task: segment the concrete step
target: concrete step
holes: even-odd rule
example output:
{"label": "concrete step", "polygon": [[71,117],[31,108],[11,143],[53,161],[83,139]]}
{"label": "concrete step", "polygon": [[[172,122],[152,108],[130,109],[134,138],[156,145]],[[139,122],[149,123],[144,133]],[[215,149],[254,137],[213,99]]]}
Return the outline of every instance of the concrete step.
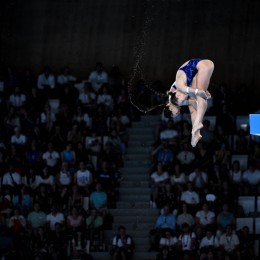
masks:
{"label": "concrete step", "polygon": [[[129,181],[137,182],[140,181],[149,181],[149,175],[144,172],[144,173],[135,174],[131,174],[123,175],[124,176],[124,180]],[[145,171],[148,172],[148,170]]]}
{"label": "concrete step", "polygon": [[159,210],[157,209],[152,208],[148,208],[148,209],[114,209],[110,209],[110,214],[111,212],[112,216],[146,216],[156,216],[156,218],[159,214]]}
{"label": "concrete step", "polygon": [[144,202],[148,201],[149,203],[150,199],[150,193],[146,193],[148,194],[120,194],[119,197],[120,201],[125,202],[129,201],[130,202],[136,203],[137,201],[140,202]]}
{"label": "concrete step", "polygon": [[130,167],[132,166],[129,166],[120,171],[123,176],[126,177],[134,176],[135,175],[141,178],[148,178],[150,176],[151,168],[150,166],[140,167],[136,166]]}
{"label": "concrete step", "polygon": [[149,187],[144,187],[146,188],[141,187],[137,187],[131,186],[133,187],[127,187],[129,188],[123,187],[124,188],[120,187],[119,190],[119,192],[120,196],[137,195],[145,195],[150,194],[151,190]]}
{"label": "concrete step", "polygon": [[[147,249],[146,251],[140,252],[136,252],[131,260],[154,260],[156,256],[156,252],[146,252],[149,250]],[[92,252],[91,254],[94,259],[95,260],[111,260],[112,258],[109,253],[110,252]]]}
{"label": "concrete step", "polygon": [[127,131],[127,132],[130,136],[135,135],[141,134],[142,135],[150,136],[154,136],[154,129],[152,128],[148,129],[150,130],[146,129],[145,129],[147,131],[144,131],[144,129],[142,128],[129,128]]}
{"label": "concrete step", "polygon": [[150,159],[150,157],[151,157],[149,153],[138,153],[140,154],[135,153],[129,154],[130,153],[126,154],[124,162],[129,161],[138,161],[145,160],[145,161]]}
{"label": "concrete step", "polygon": [[129,167],[129,168],[131,167],[132,168],[136,168],[147,167],[151,165],[151,160],[147,160],[149,159],[145,160],[138,160],[134,161],[136,160],[126,161],[124,163],[124,167],[125,169]]}
{"label": "concrete step", "polygon": [[128,147],[126,152],[127,156],[129,154],[137,154],[141,153],[146,154],[151,154],[152,150],[152,148],[150,147],[138,147],[138,148],[131,146],[133,147]]}
{"label": "concrete step", "polygon": [[148,223],[148,224],[152,223],[156,223],[155,222],[158,216],[148,215],[144,216],[140,216],[136,215],[137,216],[113,216],[115,224],[116,223],[127,224],[125,223],[132,224],[130,223],[138,225],[140,223],[145,224],[143,223]]}
{"label": "concrete step", "polygon": [[150,202],[148,201],[143,202],[125,201],[123,202],[119,200],[117,203],[117,209],[140,209],[145,210],[150,208]]}
{"label": "concrete step", "polygon": [[128,143],[128,148],[133,148],[131,147],[139,148],[143,148],[150,147],[148,148],[152,149],[152,145],[154,142],[154,140],[145,140],[147,139],[141,140],[143,139],[138,140],[130,139]]}
{"label": "concrete step", "polygon": [[[123,227],[124,226],[126,229],[128,234],[128,230],[131,231],[129,230],[134,230],[138,231],[139,230],[147,232],[149,232],[153,227],[154,229],[155,221],[153,223],[153,221],[150,223],[146,222],[140,223],[124,223]],[[123,225],[120,223],[114,223],[113,226],[113,230],[117,230],[119,226]]]}
{"label": "concrete step", "polygon": [[148,181],[144,180],[146,181],[128,181],[124,179],[120,184],[120,188],[125,188],[136,187],[140,187],[145,188],[149,187],[150,183],[150,181],[146,180]]}
{"label": "concrete step", "polygon": [[140,120],[141,121],[156,121],[160,122],[161,120],[161,115],[152,115],[144,114],[146,115],[141,115]]}

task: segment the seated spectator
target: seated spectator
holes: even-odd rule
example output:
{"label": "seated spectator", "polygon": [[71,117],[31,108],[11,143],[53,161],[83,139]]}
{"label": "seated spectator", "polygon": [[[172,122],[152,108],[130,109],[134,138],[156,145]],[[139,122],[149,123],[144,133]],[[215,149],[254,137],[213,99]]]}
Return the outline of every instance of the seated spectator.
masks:
{"label": "seated spectator", "polygon": [[66,139],[64,133],[59,125],[55,124],[53,130],[52,128],[52,132],[49,137],[49,141],[52,143],[55,148],[55,150],[60,151],[62,150],[64,146],[65,140]]}
{"label": "seated spectator", "polygon": [[208,182],[208,178],[207,174],[203,171],[201,170],[200,166],[195,166],[194,170],[193,172],[189,174],[189,181],[193,183],[193,186],[196,191],[201,192],[207,187]]}
{"label": "seated spectator", "polygon": [[66,84],[70,84],[71,83],[76,82],[77,78],[71,74],[70,69],[69,67],[64,67],[61,74],[58,75],[57,79],[57,83],[61,86]]}
{"label": "seated spectator", "polygon": [[40,117],[40,125],[42,130],[44,131],[48,131],[50,133],[52,130],[56,121],[56,116],[54,112],[51,109],[50,105],[47,102],[44,107],[44,111],[41,112]]}
{"label": "seated spectator", "polygon": [[60,212],[57,211],[57,207],[53,205],[51,208],[51,212],[47,215],[46,220],[47,228],[51,231],[55,231],[55,227],[57,223],[61,224],[61,226],[64,226],[65,222],[64,214]]}
{"label": "seated spectator", "polygon": [[166,186],[161,189],[160,189],[156,200],[156,204],[157,208],[162,208],[165,204],[166,206],[167,204],[172,212],[175,208],[176,210],[176,205],[178,205],[178,198],[175,194],[173,188],[170,183],[166,183],[165,185]]}
{"label": "seated spectator", "polygon": [[102,191],[102,187],[100,183],[97,183],[95,187],[95,191],[93,191],[90,195],[90,201],[91,207],[97,209],[98,211],[102,211],[102,210],[107,208],[108,197],[106,192]]}
{"label": "seated spectator", "polygon": [[51,252],[51,257],[48,258],[50,259],[54,259],[52,258],[61,259],[66,259],[67,255],[67,247],[68,249],[66,234],[65,236],[65,231],[63,230],[63,226],[60,222],[56,222],[56,224],[54,224],[54,231],[53,229],[50,233],[49,240],[49,247],[52,248]]}
{"label": "seated spectator", "polygon": [[103,63],[99,62],[96,64],[96,70],[92,71],[89,76],[88,80],[91,84],[92,87],[95,92],[96,94],[102,86],[103,84],[108,82],[108,75],[106,71],[104,71]]}
{"label": "seated spectator", "polygon": [[47,66],[46,66],[43,71],[43,73],[39,74],[37,82],[37,88],[40,90],[45,90],[54,89],[55,87],[55,78],[53,74],[51,72],[50,68]]}
{"label": "seated spectator", "polygon": [[61,153],[61,158],[62,162],[66,162],[68,165],[69,169],[73,174],[74,170],[74,169],[76,161],[76,154],[74,150],[72,148],[72,143],[68,143],[66,146],[65,151],[64,149]]}
{"label": "seated spectator", "polygon": [[103,243],[104,237],[103,222],[104,220],[102,215],[98,214],[98,212],[96,209],[92,209],[89,217],[87,217],[86,221],[86,225],[88,234],[90,241],[90,248],[95,249],[96,245],[98,245],[98,250],[104,250]]}
{"label": "seated spectator", "polygon": [[108,90],[106,86],[104,84],[99,91],[99,93],[97,97],[97,105],[100,105],[104,107],[107,112],[109,112],[113,110],[113,100],[112,96],[108,93]]}
{"label": "seated spectator", "polygon": [[52,199],[52,195],[45,185],[40,185],[37,189],[35,193],[34,192],[34,196],[33,200],[34,202],[38,202],[43,212],[44,211],[46,213],[49,211],[50,205]]}
{"label": "seated spectator", "polygon": [[37,229],[46,225],[46,220],[47,216],[44,212],[40,210],[40,206],[39,203],[34,203],[33,210],[33,211],[29,213],[27,219],[29,228],[33,230]]}
{"label": "seated spectator", "polygon": [[153,204],[153,207],[156,207],[156,203],[158,194],[162,189],[164,189],[166,184],[169,180],[169,176],[168,172],[164,170],[163,165],[160,163],[158,163],[157,166],[157,170],[151,174],[151,187],[152,191],[151,196],[151,200]]}
{"label": "seated spectator", "polygon": [[91,85],[91,83],[87,82],[86,82],[84,86],[84,90],[83,91],[79,96],[79,104],[83,106],[83,110],[86,111],[86,109],[90,109],[90,112],[92,107],[93,109],[96,105],[96,95],[93,91]]}
{"label": "seated spectator", "polygon": [[97,136],[97,133],[94,131],[92,131],[91,136],[87,136],[85,140],[85,146],[87,150],[91,155],[95,155],[99,154],[102,148],[101,142]]}
{"label": "seated spectator", "polygon": [[112,129],[108,138],[107,142],[108,142],[114,147],[112,148],[116,150],[115,151],[119,152],[123,155],[125,154],[126,150],[126,145],[120,137],[118,133],[115,129]]}
{"label": "seated spectator", "polygon": [[208,205],[205,203],[203,203],[202,208],[201,210],[197,211],[196,216],[196,224],[204,228],[207,226],[214,225],[215,223],[215,214],[214,212],[209,210]]}
{"label": "seated spectator", "polygon": [[14,93],[10,95],[9,100],[9,104],[17,109],[19,109],[23,107],[24,107],[25,104],[27,99],[25,94],[21,93],[21,89],[18,87],[17,86],[14,90]]}
{"label": "seated spectator", "polygon": [[228,177],[223,170],[224,169],[221,169],[220,165],[215,163],[213,166],[212,170],[211,168],[208,174],[209,180],[209,186],[212,192],[217,193],[219,193],[221,188],[221,186],[224,180],[227,180]]}
{"label": "seated spectator", "polygon": [[48,188],[49,189],[53,191],[55,190],[55,183],[54,176],[52,174],[51,175],[47,166],[46,165],[43,169],[41,174],[40,175],[36,175],[36,179],[35,186],[36,188],[42,185],[46,185]]}
{"label": "seated spectator", "polygon": [[194,256],[196,252],[195,251],[196,241],[196,237],[195,233],[191,231],[189,226],[187,223],[183,223],[182,226],[182,231],[178,239],[178,245],[180,253],[181,258],[179,259],[192,259]]}
{"label": "seated spectator", "polygon": [[241,259],[255,259],[254,246],[255,241],[254,239],[254,235],[249,233],[249,230],[248,226],[244,226],[238,233],[240,244]]}
{"label": "seated spectator", "polygon": [[72,184],[73,178],[73,177],[70,171],[69,172],[68,163],[64,162],[63,161],[61,168],[61,169],[56,176],[56,182],[59,187],[63,186],[67,186],[68,187]]}
{"label": "seated spectator", "polygon": [[234,192],[237,196],[242,195],[243,189],[243,174],[240,167],[240,162],[237,160],[235,160],[232,164],[231,168],[229,172],[229,179],[232,185],[234,185]]}
{"label": "seated spectator", "polygon": [[207,256],[209,252],[210,251],[214,252],[214,255],[217,255],[217,252],[219,248],[219,241],[217,237],[215,236],[214,235],[212,230],[210,229],[212,228],[207,227],[206,232],[206,234],[202,239],[199,246],[200,254],[200,258],[201,260],[205,260],[208,259]]}
{"label": "seated spectator", "polygon": [[85,163],[82,160],[79,164],[79,169],[74,175],[74,183],[79,187],[84,189],[88,189],[91,184],[92,184],[93,178],[92,174],[86,167]]}
{"label": "seated spectator", "polygon": [[76,231],[83,229],[84,225],[83,219],[84,220],[82,215],[81,215],[76,207],[73,207],[70,212],[70,213],[67,217],[67,222],[66,220],[67,226],[67,228],[68,232],[72,234],[73,233]]}
{"label": "seated spectator", "polygon": [[217,221],[218,229],[221,231],[225,230],[227,226],[230,226],[235,224],[235,217],[233,213],[229,211],[229,207],[227,203],[224,203],[222,207],[222,211],[217,215]]}
{"label": "seated spectator", "polygon": [[181,164],[182,168],[186,173],[192,170],[193,164],[195,160],[195,155],[190,149],[190,145],[189,143],[185,143],[184,142],[183,147],[177,155],[177,161]]}
{"label": "seated spectator", "polygon": [[66,186],[59,188],[55,191],[53,195],[53,199],[52,203],[55,205],[57,205],[58,211],[61,211],[66,213],[70,206],[70,194],[68,187],[64,187]]}
{"label": "seated spectator", "polygon": [[200,200],[199,196],[197,192],[193,190],[193,186],[192,182],[188,182],[187,185],[187,190],[182,192],[180,200],[185,203],[189,206],[191,211],[194,212],[194,209],[195,211],[197,205],[199,204]]}
{"label": "seated spectator", "polygon": [[68,131],[67,138],[67,142],[72,143],[70,144],[74,145],[81,141],[82,139],[82,135],[80,130],[78,126],[79,125],[74,124],[70,130]]}
{"label": "seated spectator", "polygon": [[163,166],[168,167],[170,166],[173,161],[174,157],[173,153],[171,149],[169,149],[169,145],[167,141],[162,141],[161,145],[157,146],[152,152],[153,160],[154,160],[154,164],[161,163]]}
{"label": "seated spectator", "polygon": [[87,112],[83,112],[83,110],[81,106],[77,106],[76,111],[73,116],[73,120],[72,118],[73,123],[79,125],[79,129],[81,133],[82,133],[86,132],[85,128],[90,129],[92,124],[92,120],[88,113]]}
{"label": "seated spectator", "polygon": [[248,169],[244,171],[243,175],[244,189],[245,195],[249,195],[258,194],[260,193],[259,182],[260,184],[260,170],[256,169],[255,164],[255,162],[250,162],[249,165]]}
{"label": "seated spectator", "polygon": [[168,205],[164,206],[159,217],[157,219],[154,227],[155,228],[150,231],[151,238],[150,236],[151,249],[153,249],[157,250],[159,245],[160,238],[166,230],[176,231],[176,216],[170,212],[170,209]]}
{"label": "seated spectator", "polygon": [[9,219],[9,223],[8,225],[10,229],[11,229],[14,236],[16,237],[25,229],[26,225],[26,220],[23,215],[20,214],[20,211],[17,207],[14,211],[14,215]]}
{"label": "seated spectator", "polygon": [[160,140],[164,140],[168,142],[170,146],[171,147],[175,147],[177,142],[178,134],[177,130],[174,128],[174,124],[172,120],[169,120],[167,123],[166,129],[160,132]]}
{"label": "seated spectator", "polygon": [[172,185],[174,189],[176,194],[179,196],[183,190],[183,186],[185,186],[186,182],[187,182],[185,174],[182,170],[180,163],[175,163],[173,170],[173,173],[170,178],[171,185]]}
{"label": "seated spectator", "polygon": [[214,163],[219,165],[221,170],[225,170],[229,168],[230,159],[231,155],[231,152],[228,146],[224,141],[223,143],[219,144],[219,145],[215,152],[214,157]]}
{"label": "seated spectator", "polygon": [[26,153],[26,156],[27,162],[31,167],[35,167],[39,166],[39,164],[41,160],[41,153],[37,145],[35,140],[34,139],[31,143],[31,146]]}
{"label": "seated spectator", "polygon": [[17,194],[20,190],[21,184],[22,184],[22,180],[21,176],[16,170],[14,166],[15,165],[10,165],[9,168],[8,172],[5,173],[2,178],[2,185],[4,189],[8,188],[13,194]]}
{"label": "seated spectator", "polygon": [[111,254],[113,258],[113,260],[121,259],[128,260],[132,258],[134,251],[134,243],[132,237],[126,233],[126,230],[124,226],[120,226],[118,229],[118,234],[113,238],[112,245]]}
{"label": "seated spectator", "polygon": [[180,230],[182,226],[185,222],[186,223],[192,228],[195,223],[194,218],[188,211],[188,207],[187,204],[183,203],[182,206],[182,213],[177,216],[177,225]]}
{"label": "seated spectator", "polygon": [[206,169],[211,167],[213,163],[213,158],[212,153],[209,148],[207,144],[202,142],[200,142],[197,144],[197,148],[195,151],[195,165],[200,165],[201,168]]}
{"label": "seated spectator", "polygon": [[214,133],[211,129],[210,131],[210,121],[208,120],[204,120],[203,123],[203,127],[200,132],[201,132],[201,137],[202,135],[201,141],[205,142],[205,143],[210,145],[211,144],[213,143],[214,139]]}
{"label": "seated spectator", "polygon": [[172,232],[169,228],[169,230],[165,230],[165,232],[161,238],[159,242],[159,248],[162,254],[164,250],[167,250],[170,258],[174,258],[176,256],[177,252],[177,250],[178,240],[176,236],[173,236]]}
{"label": "seated spectator", "polygon": [[57,169],[60,157],[58,152],[54,149],[53,144],[54,143],[50,142],[48,144],[48,150],[43,153],[42,158],[47,166],[50,167],[50,168],[52,172],[56,170]]}
{"label": "seated spectator", "polygon": [[21,133],[19,126],[18,128],[17,126],[14,130],[14,135],[11,136],[11,143],[14,144],[18,145],[19,146],[24,146],[27,142],[27,137]]}
{"label": "seated spectator", "polygon": [[228,225],[227,225],[225,233],[221,235],[219,243],[220,245],[220,247],[224,256],[228,256],[230,258],[240,259],[240,253],[239,249],[240,243],[239,239],[236,233],[232,228],[232,226]]}
{"label": "seated spectator", "polygon": [[70,195],[69,202],[70,207],[74,207],[81,208],[83,207],[83,199],[84,199],[82,194],[79,190],[77,185],[73,185],[72,187],[72,191]]}

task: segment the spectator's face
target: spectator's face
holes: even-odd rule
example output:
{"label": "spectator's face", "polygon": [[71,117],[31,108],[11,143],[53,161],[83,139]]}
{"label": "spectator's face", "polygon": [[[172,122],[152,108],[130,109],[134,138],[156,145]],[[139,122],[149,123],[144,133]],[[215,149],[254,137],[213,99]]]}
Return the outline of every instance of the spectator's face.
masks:
{"label": "spectator's face", "polygon": [[163,211],[164,215],[168,215],[170,211],[169,207],[164,207]]}
{"label": "spectator's face", "polygon": [[206,234],[207,238],[210,239],[212,235],[213,234],[209,231],[207,231]]}
{"label": "spectator's face", "polygon": [[39,204],[35,204],[34,207],[34,209],[37,213],[40,209]]}
{"label": "spectator's face", "polygon": [[208,211],[208,205],[207,204],[203,204],[203,211]]}
{"label": "spectator's face", "polygon": [[121,228],[119,231],[120,236],[125,236],[125,229]]}

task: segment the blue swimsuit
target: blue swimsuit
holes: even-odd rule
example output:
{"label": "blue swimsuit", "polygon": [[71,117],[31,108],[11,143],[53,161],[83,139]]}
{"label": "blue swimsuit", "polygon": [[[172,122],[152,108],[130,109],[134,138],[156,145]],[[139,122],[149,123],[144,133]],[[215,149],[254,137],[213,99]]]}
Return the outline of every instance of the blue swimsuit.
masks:
{"label": "blue swimsuit", "polygon": [[187,81],[187,86],[190,86],[194,77],[197,73],[198,71],[196,67],[199,61],[203,60],[199,58],[195,59],[188,60],[190,61],[184,66],[178,69],[184,71],[186,75]]}

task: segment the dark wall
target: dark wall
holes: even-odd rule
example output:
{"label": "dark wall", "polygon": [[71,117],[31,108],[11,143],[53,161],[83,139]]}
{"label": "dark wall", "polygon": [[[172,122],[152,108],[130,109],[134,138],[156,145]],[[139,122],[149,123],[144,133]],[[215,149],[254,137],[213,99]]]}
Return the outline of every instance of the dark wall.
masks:
{"label": "dark wall", "polygon": [[260,0],[112,0],[31,0],[23,1],[13,0],[2,3],[1,50],[2,62],[12,64],[19,68],[29,66],[37,73],[47,63],[57,71],[64,65],[68,65],[73,68],[74,72],[86,79],[89,72],[97,61],[102,61],[109,70],[112,65],[119,65],[127,76],[131,75],[130,71],[138,58],[134,56],[134,49],[144,48],[146,55],[142,56],[142,52],[138,54],[141,58],[141,67],[144,71],[147,78],[151,80],[158,78],[168,84],[173,81],[177,68],[188,59],[196,57],[204,57],[212,59],[215,63],[215,70],[212,82],[225,82],[234,89],[244,82],[251,88],[257,89],[260,79],[260,36],[259,32],[260,20]]}

